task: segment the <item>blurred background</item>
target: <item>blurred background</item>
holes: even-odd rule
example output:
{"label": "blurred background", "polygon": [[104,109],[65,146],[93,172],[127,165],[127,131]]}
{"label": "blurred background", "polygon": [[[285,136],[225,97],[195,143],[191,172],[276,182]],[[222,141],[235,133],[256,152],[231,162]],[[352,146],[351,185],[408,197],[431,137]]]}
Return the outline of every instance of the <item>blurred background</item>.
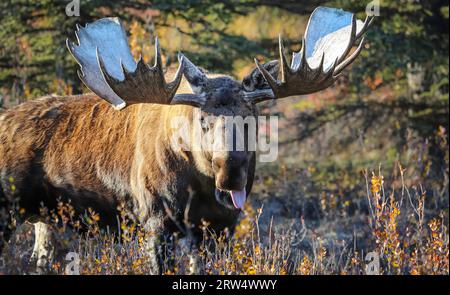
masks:
{"label": "blurred background", "polygon": [[[294,220],[302,219],[314,229],[313,234],[332,241],[345,240],[350,243],[357,238],[364,243],[374,243],[365,228],[371,207],[366,197],[377,194],[371,189],[378,178],[389,190],[386,195],[400,191],[401,203],[417,204],[415,199],[403,200],[405,186],[427,201],[425,221],[440,216],[448,225],[449,154],[448,150],[449,102],[449,0],[381,0],[380,13],[367,33],[365,47],[360,56],[332,88],[310,95],[261,104],[261,112],[280,116],[280,145],[279,162],[259,164],[252,203],[256,207],[264,206],[266,224],[272,217]],[[181,51],[197,64],[212,72],[225,73],[241,79],[254,68],[253,57],[266,61],[278,58],[278,35],[282,34],[288,50],[298,50],[310,14],[319,5],[341,8],[355,13],[364,20],[367,1],[355,0],[304,0],[300,1],[244,0],[214,1],[207,0],[121,1],[80,0],[79,16],[66,16],[66,5],[71,1],[53,0],[30,1],[24,0],[1,0],[0,8],[0,110],[48,94],[77,94],[87,91],[76,75],[77,65],[66,49],[65,38],[75,40],[74,31],[76,23],[83,25],[103,17],[112,16],[120,17],[127,29],[133,54],[137,57],[142,52],[146,61],[151,62],[154,36],[159,36],[166,67],[177,66],[176,53]],[[404,223],[408,222],[408,214],[414,212],[411,208],[405,211]]]}

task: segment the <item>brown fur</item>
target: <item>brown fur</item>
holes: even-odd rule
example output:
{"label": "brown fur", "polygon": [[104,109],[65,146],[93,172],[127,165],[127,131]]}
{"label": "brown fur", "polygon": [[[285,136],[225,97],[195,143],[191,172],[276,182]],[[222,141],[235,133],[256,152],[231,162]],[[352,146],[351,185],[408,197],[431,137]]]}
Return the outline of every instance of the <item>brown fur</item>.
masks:
{"label": "brown fur", "polygon": [[[198,224],[201,218],[210,221],[213,228],[219,231],[226,227],[233,227],[239,212],[223,207],[214,200],[214,182],[212,177],[199,170],[191,153],[174,153],[168,142],[169,135],[168,120],[175,115],[183,115],[192,116],[193,106],[172,106],[153,104],[144,104],[132,105],[118,112],[93,94],[67,97],[46,97],[17,106],[0,114],[0,176],[5,195],[11,200],[13,193],[9,188],[8,179],[12,176],[16,189],[15,194],[20,196],[20,206],[25,209],[28,215],[37,214],[41,203],[53,209],[57,198],[70,199],[80,214],[89,207],[99,212],[105,225],[114,226],[116,221],[116,206],[122,201],[132,205],[131,210],[137,220],[145,224],[151,215],[160,215],[163,201],[169,204],[175,215],[182,216],[188,197],[188,187],[196,193],[191,208],[191,218]],[[248,191],[250,191],[253,171],[249,174]]]}

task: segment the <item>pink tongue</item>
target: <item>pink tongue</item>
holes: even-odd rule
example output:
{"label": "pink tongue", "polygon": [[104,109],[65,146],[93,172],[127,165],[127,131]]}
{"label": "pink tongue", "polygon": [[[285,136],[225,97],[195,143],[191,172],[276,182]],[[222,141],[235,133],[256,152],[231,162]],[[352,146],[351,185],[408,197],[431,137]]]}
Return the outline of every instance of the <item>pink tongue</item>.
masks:
{"label": "pink tongue", "polygon": [[232,191],[230,192],[233,203],[236,209],[243,209],[246,199],[246,192],[245,187],[243,190],[237,191]]}

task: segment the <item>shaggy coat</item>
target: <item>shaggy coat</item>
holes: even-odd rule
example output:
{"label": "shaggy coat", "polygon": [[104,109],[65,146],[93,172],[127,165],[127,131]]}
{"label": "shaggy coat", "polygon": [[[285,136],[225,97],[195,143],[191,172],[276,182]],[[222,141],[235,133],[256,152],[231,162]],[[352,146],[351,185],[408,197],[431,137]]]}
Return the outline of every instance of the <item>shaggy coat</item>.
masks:
{"label": "shaggy coat", "polygon": [[[83,214],[87,208],[91,208],[100,214],[100,225],[117,228],[117,208],[122,202],[136,220],[149,229],[164,232],[176,231],[175,223],[165,213],[168,208],[181,222],[188,200],[191,200],[189,214],[190,222],[198,226],[203,218],[210,223],[213,230],[220,231],[227,227],[232,231],[240,211],[219,204],[214,196],[215,186],[214,173],[209,169],[207,155],[197,155],[193,152],[173,151],[169,141],[171,135],[170,120],[173,116],[185,116],[192,119],[194,107],[183,105],[174,106],[154,104],[135,104],[117,112],[108,103],[93,94],[59,97],[50,96],[25,103],[0,113],[0,184],[4,206],[18,196],[19,207],[24,209],[26,217],[37,216],[42,205],[53,210],[59,200],[70,201],[79,214]],[[255,161],[253,152],[248,168],[246,191],[250,192],[253,180]],[[252,114],[255,110],[249,110],[248,114]]]}

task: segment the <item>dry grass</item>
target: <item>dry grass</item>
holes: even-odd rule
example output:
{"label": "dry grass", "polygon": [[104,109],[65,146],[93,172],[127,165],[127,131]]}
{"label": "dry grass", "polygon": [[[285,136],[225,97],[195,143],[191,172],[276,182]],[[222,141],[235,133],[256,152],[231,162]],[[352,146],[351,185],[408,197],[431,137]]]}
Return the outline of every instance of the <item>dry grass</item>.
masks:
{"label": "dry grass", "polygon": [[[367,191],[365,200],[368,208],[368,214],[348,214],[348,203],[338,205],[328,198],[320,200],[323,209],[328,211],[333,220],[326,221],[328,231],[337,233],[333,238],[319,230],[324,225],[319,223],[315,228],[302,218],[276,223],[280,216],[274,219],[263,207],[256,209],[249,204],[232,238],[228,240],[209,231],[207,222],[202,225],[205,240],[199,249],[192,249],[185,240],[173,235],[164,248],[168,258],[164,265],[164,274],[184,274],[188,273],[217,274],[364,274],[367,263],[365,259],[368,252],[380,253],[380,274],[449,274],[449,262],[448,211],[443,210],[437,216],[428,216],[425,191],[407,188],[403,181],[403,169],[399,164],[401,186],[399,190],[388,190],[383,176],[379,173],[366,174]],[[54,232],[61,250],[59,257],[49,265],[50,273],[63,274],[69,262],[63,259],[68,250],[78,253],[80,260],[80,274],[149,274],[149,258],[145,250],[145,234],[122,213],[121,219],[120,239],[116,238],[117,234],[109,234],[101,230],[97,223],[100,217],[90,209],[83,218],[77,218],[71,205],[60,203],[56,211],[49,212],[43,208],[42,215],[58,229]],[[31,273],[36,270],[27,263],[31,254],[33,238],[31,226],[22,226],[6,249],[0,272],[5,273]],[[82,222],[87,225],[88,231],[80,235],[73,230],[79,228]],[[199,264],[193,265],[190,256],[193,252],[198,258]],[[359,227],[345,228],[344,220]],[[358,246],[358,238],[365,242]],[[345,237],[345,232],[354,234]]]}

